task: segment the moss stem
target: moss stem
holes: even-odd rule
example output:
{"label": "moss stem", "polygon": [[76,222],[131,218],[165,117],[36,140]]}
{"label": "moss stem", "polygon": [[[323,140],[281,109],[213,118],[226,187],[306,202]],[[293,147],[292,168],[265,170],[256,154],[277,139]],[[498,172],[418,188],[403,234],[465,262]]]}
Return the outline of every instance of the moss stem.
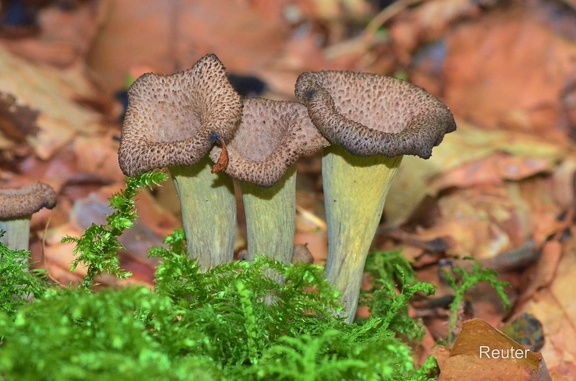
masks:
{"label": "moss stem", "polygon": [[187,250],[191,258],[197,259],[202,270],[207,270],[233,259],[236,230],[236,202],[231,178],[222,173],[211,174],[211,161],[207,156],[194,165],[171,167],[169,169],[174,181],[181,205],[183,225],[187,241]]}
{"label": "moss stem", "polygon": [[387,193],[403,156],[388,158],[382,155],[365,157],[354,156],[340,146],[333,145],[325,149],[322,166],[323,182],[328,233],[329,251],[325,270],[327,278],[341,293],[342,301],[346,309],[348,321],[353,321],[355,316],[365,261],[382,214]]}

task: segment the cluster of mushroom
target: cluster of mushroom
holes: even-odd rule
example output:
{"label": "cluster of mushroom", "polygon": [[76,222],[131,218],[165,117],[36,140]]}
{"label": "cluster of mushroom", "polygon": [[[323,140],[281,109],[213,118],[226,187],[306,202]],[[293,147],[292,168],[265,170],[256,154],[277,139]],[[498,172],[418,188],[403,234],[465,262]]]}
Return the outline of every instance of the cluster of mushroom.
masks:
{"label": "cluster of mushroom", "polygon": [[303,73],[297,80],[295,94],[300,102],[276,101],[260,98],[241,98],[228,81],[225,68],[216,56],[212,54],[204,57],[188,70],[170,75],[145,74],[132,84],[119,150],[120,167],[126,175],[131,176],[153,169],[167,167],[171,173],[180,199],[188,252],[205,269],[232,260],[236,229],[236,207],[232,178],[238,180],[242,193],[246,216],[249,260],[259,253],[289,263],[292,257],[295,228],[295,163],[302,156],[324,149],[322,172],[328,228],[329,250],[326,268],[327,279],[342,293],[342,300],[351,321],[355,313],[364,263],[382,213],[387,191],[403,155],[408,154],[429,158],[433,147],[442,141],[444,134],[456,130],[455,122],[448,108],[424,90],[394,78],[371,74],[331,71]]}

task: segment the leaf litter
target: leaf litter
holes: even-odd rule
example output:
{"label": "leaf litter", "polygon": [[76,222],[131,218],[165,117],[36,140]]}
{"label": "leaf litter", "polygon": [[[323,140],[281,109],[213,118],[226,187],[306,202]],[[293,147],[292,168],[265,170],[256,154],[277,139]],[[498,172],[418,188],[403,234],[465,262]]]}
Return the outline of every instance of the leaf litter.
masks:
{"label": "leaf litter", "polygon": [[[188,67],[205,53],[216,52],[232,74],[256,76],[266,83],[266,96],[277,99],[293,99],[293,83],[301,71],[329,69],[369,71],[405,77],[443,99],[458,119],[458,132],[447,137],[428,162],[406,157],[387,200],[383,225],[373,245],[378,249],[402,248],[422,278],[438,285],[436,299],[451,295],[438,270],[443,259],[455,266],[469,266],[462,258],[471,256],[510,283],[511,313],[500,308],[487,287],[469,291],[466,302],[473,308],[470,317],[481,317],[495,328],[470,319],[456,347],[474,348],[487,341],[494,345],[515,346],[508,338],[478,339],[479,332],[490,333],[527,312],[541,323],[545,342],[540,351],[552,380],[576,378],[576,306],[571,297],[574,277],[574,190],[576,118],[574,96],[576,77],[576,5],[569,1],[490,1],[442,0],[382,2],[379,9],[373,1],[230,1],[224,7],[207,0],[159,1],[87,0],[64,10],[56,1],[36,13],[40,34],[20,38],[0,37],[0,182],[6,186],[40,180],[53,184],[59,192],[59,204],[49,217],[45,213],[33,218],[32,253],[53,279],[63,284],[81,281],[83,268],[69,272],[73,246],[59,242],[64,235],[79,235],[88,222],[101,218],[109,196],[123,181],[116,158],[121,112],[113,93],[125,90],[127,78],[141,67],[165,74]],[[146,250],[179,225],[174,190],[168,186],[139,195],[140,217],[133,237],[127,237],[121,263],[135,275],[131,281],[150,284],[154,264],[145,257]],[[327,251],[318,155],[299,163],[297,243],[306,245],[318,264],[325,259]],[[445,306],[418,308],[414,304],[412,314],[426,317],[427,333],[423,354],[432,352],[446,321]],[[436,348],[444,379],[468,372],[478,353],[462,351],[442,356]],[[535,364],[542,370],[537,358],[508,372],[511,380]],[[484,370],[483,379],[498,379],[496,367]],[[102,285],[119,285],[117,279],[100,278]]]}

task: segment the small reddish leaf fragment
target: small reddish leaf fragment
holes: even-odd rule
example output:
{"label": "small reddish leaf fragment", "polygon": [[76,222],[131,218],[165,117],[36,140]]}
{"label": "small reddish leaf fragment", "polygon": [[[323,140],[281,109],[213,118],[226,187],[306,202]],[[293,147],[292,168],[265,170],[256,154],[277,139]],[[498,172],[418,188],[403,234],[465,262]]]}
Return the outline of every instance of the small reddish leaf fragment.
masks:
{"label": "small reddish leaf fragment", "polygon": [[220,155],[217,161],[213,166],[211,172],[212,173],[216,173],[224,171],[227,168],[229,161],[228,153],[226,145],[223,139],[219,137],[218,138],[218,142],[219,141],[221,146],[221,150]]}
{"label": "small reddish leaf fragment", "polygon": [[35,135],[40,131],[36,123],[39,113],[38,111],[34,110],[27,106],[17,105],[16,102],[16,98],[11,94],[0,92],[0,131],[9,138],[17,142],[23,142],[28,135]]}

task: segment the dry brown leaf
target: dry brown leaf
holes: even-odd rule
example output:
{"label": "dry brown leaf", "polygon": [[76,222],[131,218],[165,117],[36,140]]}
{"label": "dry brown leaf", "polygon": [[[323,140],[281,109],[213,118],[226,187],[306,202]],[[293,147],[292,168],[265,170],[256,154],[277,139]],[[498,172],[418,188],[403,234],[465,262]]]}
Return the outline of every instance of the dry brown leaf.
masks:
{"label": "dry brown leaf", "polygon": [[507,180],[520,180],[545,171],[550,169],[550,164],[545,159],[537,158],[530,158],[509,155],[504,153],[497,152],[492,155],[484,159],[467,163],[433,180],[430,184],[431,188],[436,190],[445,189],[452,187],[467,187],[479,184],[489,184],[498,185]]}
{"label": "dry brown leaf", "polygon": [[76,168],[77,172],[90,174],[107,182],[122,182],[125,176],[120,169],[118,161],[118,143],[114,139],[118,132],[110,129],[107,133],[90,136],[79,136],[74,139],[73,146]]}
{"label": "dry brown leaf", "polygon": [[520,380],[540,381],[551,380],[542,355],[528,350],[510,338],[481,319],[471,319],[463,323],[461,331],[447,357],[445,350],[439,350],[437,359],[441,371],[439,381],[462,380],[479,381],[483,380],[490,381],[501,381]]}
{"label": "dry brown leaf", "polygon": [[395,225],[400,224],[426,196],[434,196],[442,190],[453,187],[502,183],[506,180],[522,180],[535,174],[554,171],[560,162],[569,154],[570,150],[567,144],[560,145],[526,133],[510,131],[484,131],[458,119],[458,130],[454,133],[447,135],[440,146],[435,148],[432,157],[426,161],[410,155],[405,157],[393,183],[386,202],[385,209],[388,224]]}
{"label": "dry brown leaf", "polygon": [[576,45],[560,33],[561,29],[552,26],[559,22],[560,16],[574,19],[569,13],[563,13],[554,2],[538,1],[514,1],[512,6],[500,11],[495,11],[460,26],[447,35],[446,43],[447,55],[443,67],[445,82],[444,99],[456,114],[487,128],[509,127],[524,131],[533,131],[544,137],[559,133],[555,128],[560,120],[560,96],[574,67],[573,58],[576,54]]}
{"label": "dry brown leaf", "polygon": [[576,303],[574,303],[574,280],[576,276],[576,240],[573,234],[565,244],[564,254],[561,259],[552,284],[538,293],[538,297],[529,301],[519,313],[526,312],[533,314],[543,325],[545,336],[545,344],[541,351],[546,360],[549,369],[570,379],[576,378],[576,332]]}
{"label": "dry brown leaf", "polygon": [[541,255],[537,263],[535,276],[530,280],[530,284],[524,290],[520,296],[516,304],[521,305],[533,297],[535,293],[551,284],[557,271],[562,254],[562,245],[559,241],[554,239],[544,244]]}
{"label": "dry brown leaf", "polygon": [[478,7],[475,3],[465,0],[438,0],[434,1],[429,1],[417,7],[412,11],[408,11],[400,15],[392,24],[390,28],[390,33],[395,49],[395,53],[402,63],[409,63],[413,52],[420,46],[426,43],[437,39],[454,23],[459,20],[476,16],[480,13]]}
{"label": "dry brown leaf", "polygon": [[551,192],[553,193],[555,200],[561,207],[566,209],[572,206],[574,202],[575,192],[576,156],[573,154],[566,156],[557,168],[552,175],[553,185]]}
{"label": "dry brown leaf", "polygon": [[0,46],[0,91],[15,95],[17,105],[27,106],[38,111],[39,115],[36,122],[39,129],[39,133],[33,136],[29,135],[25,138],[39,157],[45,160],[51,157],[80,133],[89,135],[100,128],[100,115],[75,103],[73,99],[81,97],[88,98],[97,97],[98,92],[79,68],[60,70],[44,66],[38,66],[16,57]]}
{"label": "dry brown leaf", "polygon": [[227,168],[229,161],[229,157],[227,147],[225,142],[224,139],[218,138],[218,142],[220,143],[221,147],[221,151],[216,163],[212,166],[211,173],[218,173],[223,171]]}
{"label": "dry brown leaf", "polygon": [[17,105],[16,100],[11,94],[0,92],[0,132],[10,139],[21,143],[27,136],[36,134],[39,130],[36,124],[36,120],[38,116],[38,112],[24,105]]}
{"label": "dry brown leaf", "polygon": [[546,225],[545,221],[553,221],[563,211],[555,202],[549,190],[551,182],[550,178],[532,177],[521,182],[507,182],[499,186],[477,186],[465,189],[457,189],[438,199],[436,204],[439,209],[440,215],[428,228],[418,228],[416,238],[427,241],[442,237],[451,237],[451,244],[447,252],[455,256],[472,256],[477,259],[492,258],[503,252],[520,246],[529,240],[538,239],[538,244],[559,228],[558,224]]}
{"label": "dry brown leaf", "polygon": [[89,58],[89,64],[111,89],[124,88],[125,77],[131,67],[138,65],[148,65],[156,68],[161,73],[167,74],[190,67],[198,59],[209,52],[217,54],[229,71],[255,74],[279,52],[288,33],[286,26],[274,19],[263,18],[246,2],[227,0],[216,2],[209,0],[190,0],[176,1],[154,0],[106,0],[100,2],[105,19],[101,30],[96,39]]}
{"label": "dry brown leaf", "polygon": [[332,23],[341,22],[345,20],[365,20],[371,14],[373,10],[369,1],[363,0],[296,0],[295,4],[306,19],[319,20]]}
{"label": "dry brown leaf", "polygon": [[306,245],[314,258],[314,263],[319,264],[324,264],[326,260],[328,251],[327,233],[327,229],[325,221],[317,216],[309,210],[297,205],[295,242],[296,245]]}
{"label": "dry brown leaf", "polygon": [[64,68],[76,64],[82,64],[94,37],[98,31],[99,19],[97,12],[97,1],[87,1],[77,5],[74,9],[64,9],[58,6],[50,6],[42,8],[37,15],[38,33],[26,38],[8,39],[2,41],[2,45],[15,54],[31,62],[51,65]]}

